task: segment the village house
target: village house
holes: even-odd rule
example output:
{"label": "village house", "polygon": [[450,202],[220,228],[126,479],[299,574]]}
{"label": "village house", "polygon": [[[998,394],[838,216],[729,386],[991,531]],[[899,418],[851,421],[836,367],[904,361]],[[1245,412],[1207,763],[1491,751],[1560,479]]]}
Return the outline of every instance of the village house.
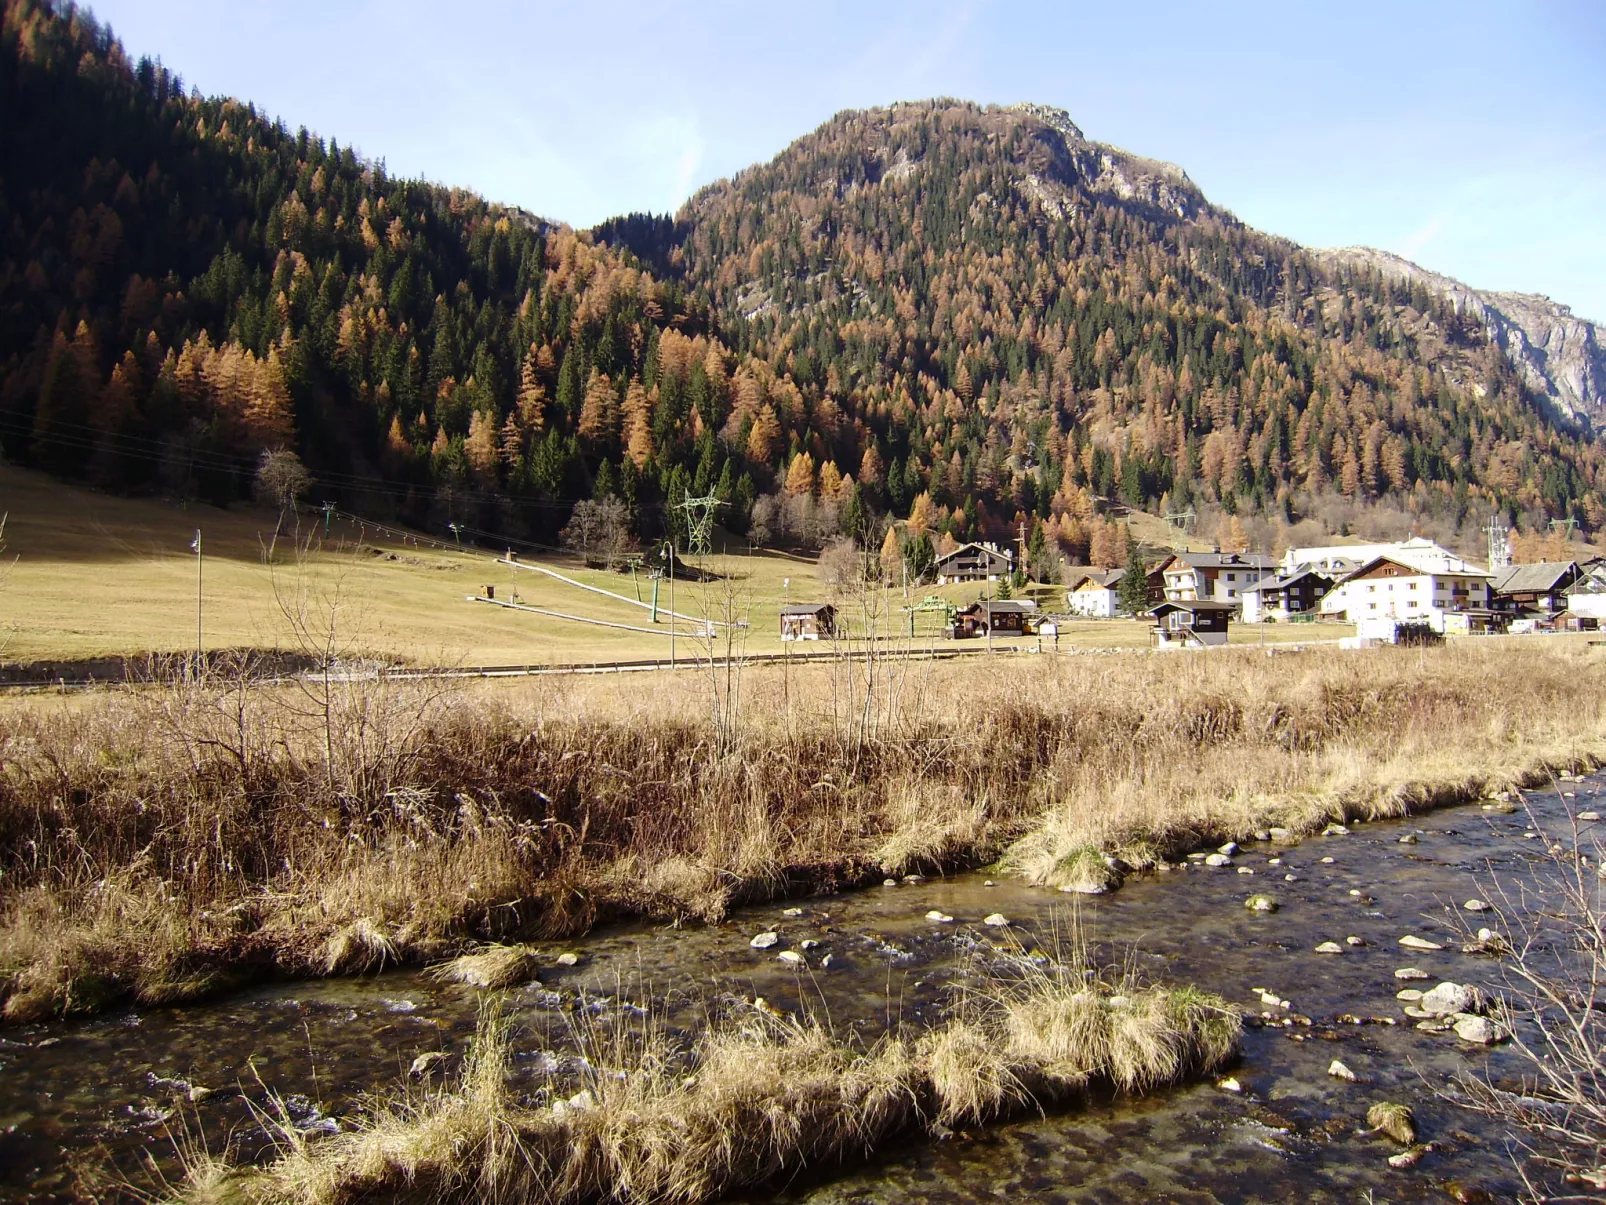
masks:
{"label": "village house", "polygon": [[1385,543],[1289,548],[1283,557],[1278,568],[1286,574],[1301,568],[1317,569],[1338,581],[1379,557],[1387,557],[1424,570],[1475,571],[1478,567],[1424,537],[1413,537],[1406,540]]}
{"label": "village house", "polygon": [[836,614],[833,605],[822,603],[802,603],[783,606],[780,615],[780,637],[782,641],[802,641],[828,639],[835,635]]}
{"label": "village house", "polygon": [[1233,602],[1210,600],[1168,600],[1153,608],[1150,613],[1155,621],[1154,635],[1157,647],[1163,649],[1224,646],[1228,640],[1228,626],[1238,604]]}
{"label": "village house", "polygon": [[1575,561],[1513,565],[1497,573],[1490,582],[1490,608],[1517,616],[1547,619],[1568,609],[1567,591],[1577,583],[1582,575]]}
{"label": "village house", "polygon": [[973,542],[937,557],[934,568],[938,584],[1001,580],[1010,576],[1014,568],[1012,551],[999,549],[995,544]]}
{"label": "village house", "polygon": [[[1391,619],[1399,623],[1425,623],[1441,634],[1447,630],[1446,617],[1452,614],[1488,613],[1490,575],[1476,568],[1427,570],[1389,556],[1378,556],[1343,579],[1321,600],[1320,614],[1357,624],[1364,620]],[[1453,629],[1469,630],[1466,620],[1448,625]]]}
{"label": "village house", "polygon": [[1315,618],[1322,599],[1335,585],[1335,578],[1314,569],[1301,568],[1289,573],[1281,573],[1266,579],[1240,593],[1243,620],[1247,622],[1288,622],[1296,617]]}
{"label": "village house", "polygon": [[[1119,589],[1127,570],[1123,568],[1111,569],[1077,569],[1068,580],[1066,595],[1067,610],[1074,614],[1098,618],[1111,618],[1120,612]],[[1147,607],[1164,600],[1164,579],[1160,566],[1156,565],[1147,571],[1145,602]]]}
{"label": "village house", "polygon": [[972,638],[989,634],[1000,635],[1025,635],[1031,632],[1031,620],[1036,611],[1036,604],[1029,600],[979,600],[955,611],[952,634],[955,639]]}
{"label": "village house", "polygon": [[1269,556],[1245,553],[1181,552],[1173,554],[1158,567],[1164,581],[1164,596],[1167,601],[1207,600],[1229,602],[1236,608],[1243,592],[1275,572],[1275,561]]}

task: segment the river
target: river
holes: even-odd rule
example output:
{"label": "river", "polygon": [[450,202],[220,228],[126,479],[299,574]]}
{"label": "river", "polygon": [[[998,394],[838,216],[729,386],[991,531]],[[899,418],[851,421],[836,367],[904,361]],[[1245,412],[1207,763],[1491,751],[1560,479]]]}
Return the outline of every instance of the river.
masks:
{"label": "river", "polygon": [[[1136,877],[1105,897],[1074,897],[972,874],[745,909],[717,927],[614,927],[561,947],[582,956],[574,967],[552,966],[505,998],[530,1067],[565,1050],[575,1017],[637,1019],[649,1005],[654,1024],[693,1029],[708,1012],[761,996],[780,1010],[814,1009],[842,1032],[937,1020],[958,989],[1021,947],[1056,958],[1079,936],[1102,961],[1128,962],[1145,978],[1198,985],[1240,1005],[1250,1019],[1234,1094],[1213,1079],[1137,1099],[1100,1097],[1075,1108],[904,1148],[752,1199],[793,1203],[964,1201],[1427,1201],[1514,1193],[1518,1183],[1501,1128],[1441,1097],[1464,1071],[1508,1081],[1521,1072],[1516,1054],[1414,1029],[1395,993],[1447,979],[1499,988],[1499,963],[1459,950],[1463,901],[1525,876],[1544,851],[1530,823],[1564,829],[1568,809],[1594,808],[1606,781],[1597,776],[1527,795],[1527,808],[1508,815],[1471,805],[1284,845],[1249,844],[1224,867],[1194,866]],[[417,1055],[465,1048],[486,992],[406,971],[364,978],[264,985],[199,1006],[130,1009],[91,1019],[0,1029],[0,1198],[36,1202],[80,1199],[108,1171],[149,1189],[156,1174],[175,1175],[174,1126],[219,1152],[230,1136],[247,1157],[267,1148],[261,1117],[276,1092],[290,1124],[313,1132],[345,1125],[365,1094],[403,1084]],[[1358,1136],[1368,1104],[1382,1099],[1410,1103],[1435,1150],[1409,1171],[1390,1168],[1386,1139]],[[1402,950],[1397,938],[1409,933],[1444,944],[1443,951]],[[1281,910],[1262,916],[1243,907],[1250,894],[1272,895]],[[1411,965],[1429,973],[1428,983],[1403,984],[1393,972]],[[768,929],[781,934],[774,949],[753,950],[749,938]],[[1326,1074],[1335,1057],[1361,1077],[1352,1084]],[[803,953],[803,969],[776,958],[781,949]],[[1262,1003],[1260,988],[1290,1002],[1288,1010]],[[1008,929],[981,923],[994,912],[1009,918]],[[1314,952],[1331,940],[1343,955]],[[1293,1012],[1313,1024],[1281,1024]]]}

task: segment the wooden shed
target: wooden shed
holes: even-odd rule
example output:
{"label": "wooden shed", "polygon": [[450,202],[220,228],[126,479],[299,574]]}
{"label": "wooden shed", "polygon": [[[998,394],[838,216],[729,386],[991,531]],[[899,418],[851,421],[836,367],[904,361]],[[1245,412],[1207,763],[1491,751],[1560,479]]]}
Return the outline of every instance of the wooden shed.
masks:
{"label": "wooden shed", "polygon": [[1212,600],[1169,600],[1153,608],[1150,613],[1155,621],[1155,637],[1159,647],[1167,648],[1220,646],[1227,644],[1229,619],[1237,609],[1237,603]]}
{"label": "wooden shed", "polygon": [[783,606],[780,613],[780,637],[782,641],[792,641],[830,639],[835,635],[835,610],[832,605],[824,603],[803,603]]}

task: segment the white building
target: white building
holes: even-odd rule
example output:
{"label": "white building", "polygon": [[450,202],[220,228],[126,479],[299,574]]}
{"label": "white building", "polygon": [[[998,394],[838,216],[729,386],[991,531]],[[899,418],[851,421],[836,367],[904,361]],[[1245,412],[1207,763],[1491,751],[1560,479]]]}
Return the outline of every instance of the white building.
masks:
{"label": "white building", "polygon": [[1322,600],[1321,611],[1327,615],[1341,615],[1348,622],[1358,624],[1365,620],[1390,619],[1400,622],[1424,622],[1440,633],[1446,629],[1446,615],[1487,609],[1489,602],[1489,574],[1473,567],[1468,569],[1426,569],[1389,556],[1377,556],[1338,583]]}
{"label": "white building", "polygon": [[1237,607],[1243,592],[1273,574],[1276,565],[1271,557],[1258,554],[1210,552],[1206,553],[1180,552],[1172,555],[1162,565],[1165,598],[1169,601],[1206,601],[1229,602]]}
{"label": "white building", "polygon": [[1118,586],[1124,571],[1120,569],[1107,570],[1086,570],[1072,583],[1066,594],[1067,610],[1074,614],[1094,618],[1114,618],[1118,609]]}
{"label": "white building", "polygon": [[1286,574],[1301,568],[1317,569],[1337,578],[1355,571],[1381,556],[1425,571],[1482,572],[1479,567],[1423,537],[1413,537],[1404,541],[1386,543],[1290,548],[1283,556],[1279,569]]}

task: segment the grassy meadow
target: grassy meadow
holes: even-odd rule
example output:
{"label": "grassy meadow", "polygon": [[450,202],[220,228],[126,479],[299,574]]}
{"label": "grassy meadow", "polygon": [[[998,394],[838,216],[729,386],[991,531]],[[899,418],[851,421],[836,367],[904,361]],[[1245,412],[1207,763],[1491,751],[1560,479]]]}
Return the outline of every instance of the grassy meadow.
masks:
{"label": "grassy meadow", "polygon": [[[516,592],[524,605],[635,627],[652,627],[649,610],[495,562],[499,551],[417,543],[348,521],[333,522],[326,538],[316,511],[299,519],[312,547],[299,557],[293,528],[273,543],[277,512],[113,497],[69,487],[32,472],[0,464],[0,502],[9,564],[0,593],[0,658],[16,663],[193,651],[196,641],[197,564],[189,545],[198,527],[203,535],[201,636],[207,648],[298,649],[308,635],[290,620],[306,606],[315,627],[338,611],[341,650],[417,665],[504,665],[637,660],[670,655],[667,619],[660,635],[618,630],[466,601],[492,584],[501,600]],[[872,630],[918,647],[951,647],[939,632],[940,614],[918,613],[912,638],[903,606],[934,593],[964,603],[981,595],[977,585],[878,591],[846,598],[820,582],[812,559],[729,544],[706,565],[720,579],[708,584],[676,582],[673,609],[692,618],[730,614],[748,624],[741,646],[749,653],[779,653],[778,612],[785,602],[834,601],[857,634]],[[1148,625],[1132,620],[1084,620],[1063,627],[1059,648],[1148,647]],[[521,557],[618,595],[650,603],[652,586],[645,576],[587,570],[572,556],[524,553]],[[1349,629],[1270,626],[1264,631],[1235,630],[1237,642],[1332,639]],[[694,624],[678,624],[675,654],[690,656],[707,645],[691,638]],[[1039,586],[1032,593],[1046,611],[1063,608],[1063,591]],[[1035,640],[999,637],[998,646],[1035,645]],[[660,591],[661,607],[670,605],[667,582]]]}

